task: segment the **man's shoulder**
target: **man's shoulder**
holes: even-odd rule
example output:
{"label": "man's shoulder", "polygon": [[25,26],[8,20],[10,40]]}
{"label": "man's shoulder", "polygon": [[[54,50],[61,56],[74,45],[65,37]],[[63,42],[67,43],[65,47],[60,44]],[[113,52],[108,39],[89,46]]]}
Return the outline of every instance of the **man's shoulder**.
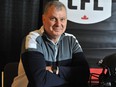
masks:
{"label": "man's shoulder", "polygon": [[75,39],[77,38],[72,34],[70,33],[64,33],[64,35],[66,38]]}
{"label": "man's shoulder", "polygon": [[42,34],[39,30],[36,30],[29,32],[27,36],[26,35],[26,39],[31,39],[35,40],[39,37],[41,37],[43,33]]}
{"label": "man's shoulder", "polygon": [[43,25],[40,29],[36,29],[28,33],[30,34],[26,35],[29,36],[33,38],[33,37],[37,38],[38,36],[42,36],[44,32]]}

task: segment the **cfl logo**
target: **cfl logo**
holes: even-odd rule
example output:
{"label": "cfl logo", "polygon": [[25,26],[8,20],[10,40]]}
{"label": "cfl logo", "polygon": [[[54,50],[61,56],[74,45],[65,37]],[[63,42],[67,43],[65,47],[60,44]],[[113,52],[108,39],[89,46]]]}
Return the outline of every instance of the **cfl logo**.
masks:
{"label": "cfl logo", "polygon": [[112,0],[58,0],[60,1],[65,4],[65,5],[67,9],[67,17],[69,21],[81,24],[91,24],[100,22],[105,20],[109,18],[110,17],[111,17],[112,4]]}

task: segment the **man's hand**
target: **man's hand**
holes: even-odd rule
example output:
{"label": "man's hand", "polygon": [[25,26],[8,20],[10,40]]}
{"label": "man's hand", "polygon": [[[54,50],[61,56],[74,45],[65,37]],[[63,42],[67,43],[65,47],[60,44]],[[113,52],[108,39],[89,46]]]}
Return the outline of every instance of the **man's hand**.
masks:
{"label": "man's hand", "polygon": [[[51,66],[46,66],[46,70],[51,71],[49,72],[53,73],[53,67]],[[54,74],[58,74],[59,72],[59,68],[57,66],[56,73]]]}
{"label": "man's hand", "polygon": [[52,68],[52,66],[46,66],[46,70],[51,71],[49,72],[53,73]]}

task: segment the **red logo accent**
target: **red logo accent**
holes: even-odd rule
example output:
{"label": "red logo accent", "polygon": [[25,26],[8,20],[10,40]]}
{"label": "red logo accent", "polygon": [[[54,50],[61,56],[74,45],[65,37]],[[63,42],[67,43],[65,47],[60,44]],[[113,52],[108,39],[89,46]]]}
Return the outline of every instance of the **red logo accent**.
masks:
{"label": "red logo accent", "polygon": [[81,19],[86,20],[90,19],[85,15],[82,17],[81,18]]}

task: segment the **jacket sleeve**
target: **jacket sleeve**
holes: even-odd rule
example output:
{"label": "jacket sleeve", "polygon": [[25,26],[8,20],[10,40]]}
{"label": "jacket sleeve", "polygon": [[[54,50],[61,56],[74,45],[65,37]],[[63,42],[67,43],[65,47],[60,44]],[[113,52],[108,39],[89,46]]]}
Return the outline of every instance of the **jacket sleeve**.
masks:
{"label": "jacket sleeve", "polygon": [[60,71],[60,75],[65,77],[65,79],[67,79],[70,83],[74,85],[78,85],[79,86],[80,85],[82,87],[87,87],[90,73],[89,68],[88,62],[87,62],[84,54],[82,53],[84,52],[81,52],[73,54],[72,61],[72,62],[71,66],[62,66],[58,67],[61,69],[59,69]]}
{"label": "jacket sleeve", "polygon": [[49,87],[61,85],[65,83],[65,81],[61,78],[54,74],[46,70],[45,69],[46,65],[43,54],[40,53],[35,51],[28,51],[26,52],[25,52],[21,55],[22,59],[22,61],[24,68],[26,74],[29,81],[28,87]]}

